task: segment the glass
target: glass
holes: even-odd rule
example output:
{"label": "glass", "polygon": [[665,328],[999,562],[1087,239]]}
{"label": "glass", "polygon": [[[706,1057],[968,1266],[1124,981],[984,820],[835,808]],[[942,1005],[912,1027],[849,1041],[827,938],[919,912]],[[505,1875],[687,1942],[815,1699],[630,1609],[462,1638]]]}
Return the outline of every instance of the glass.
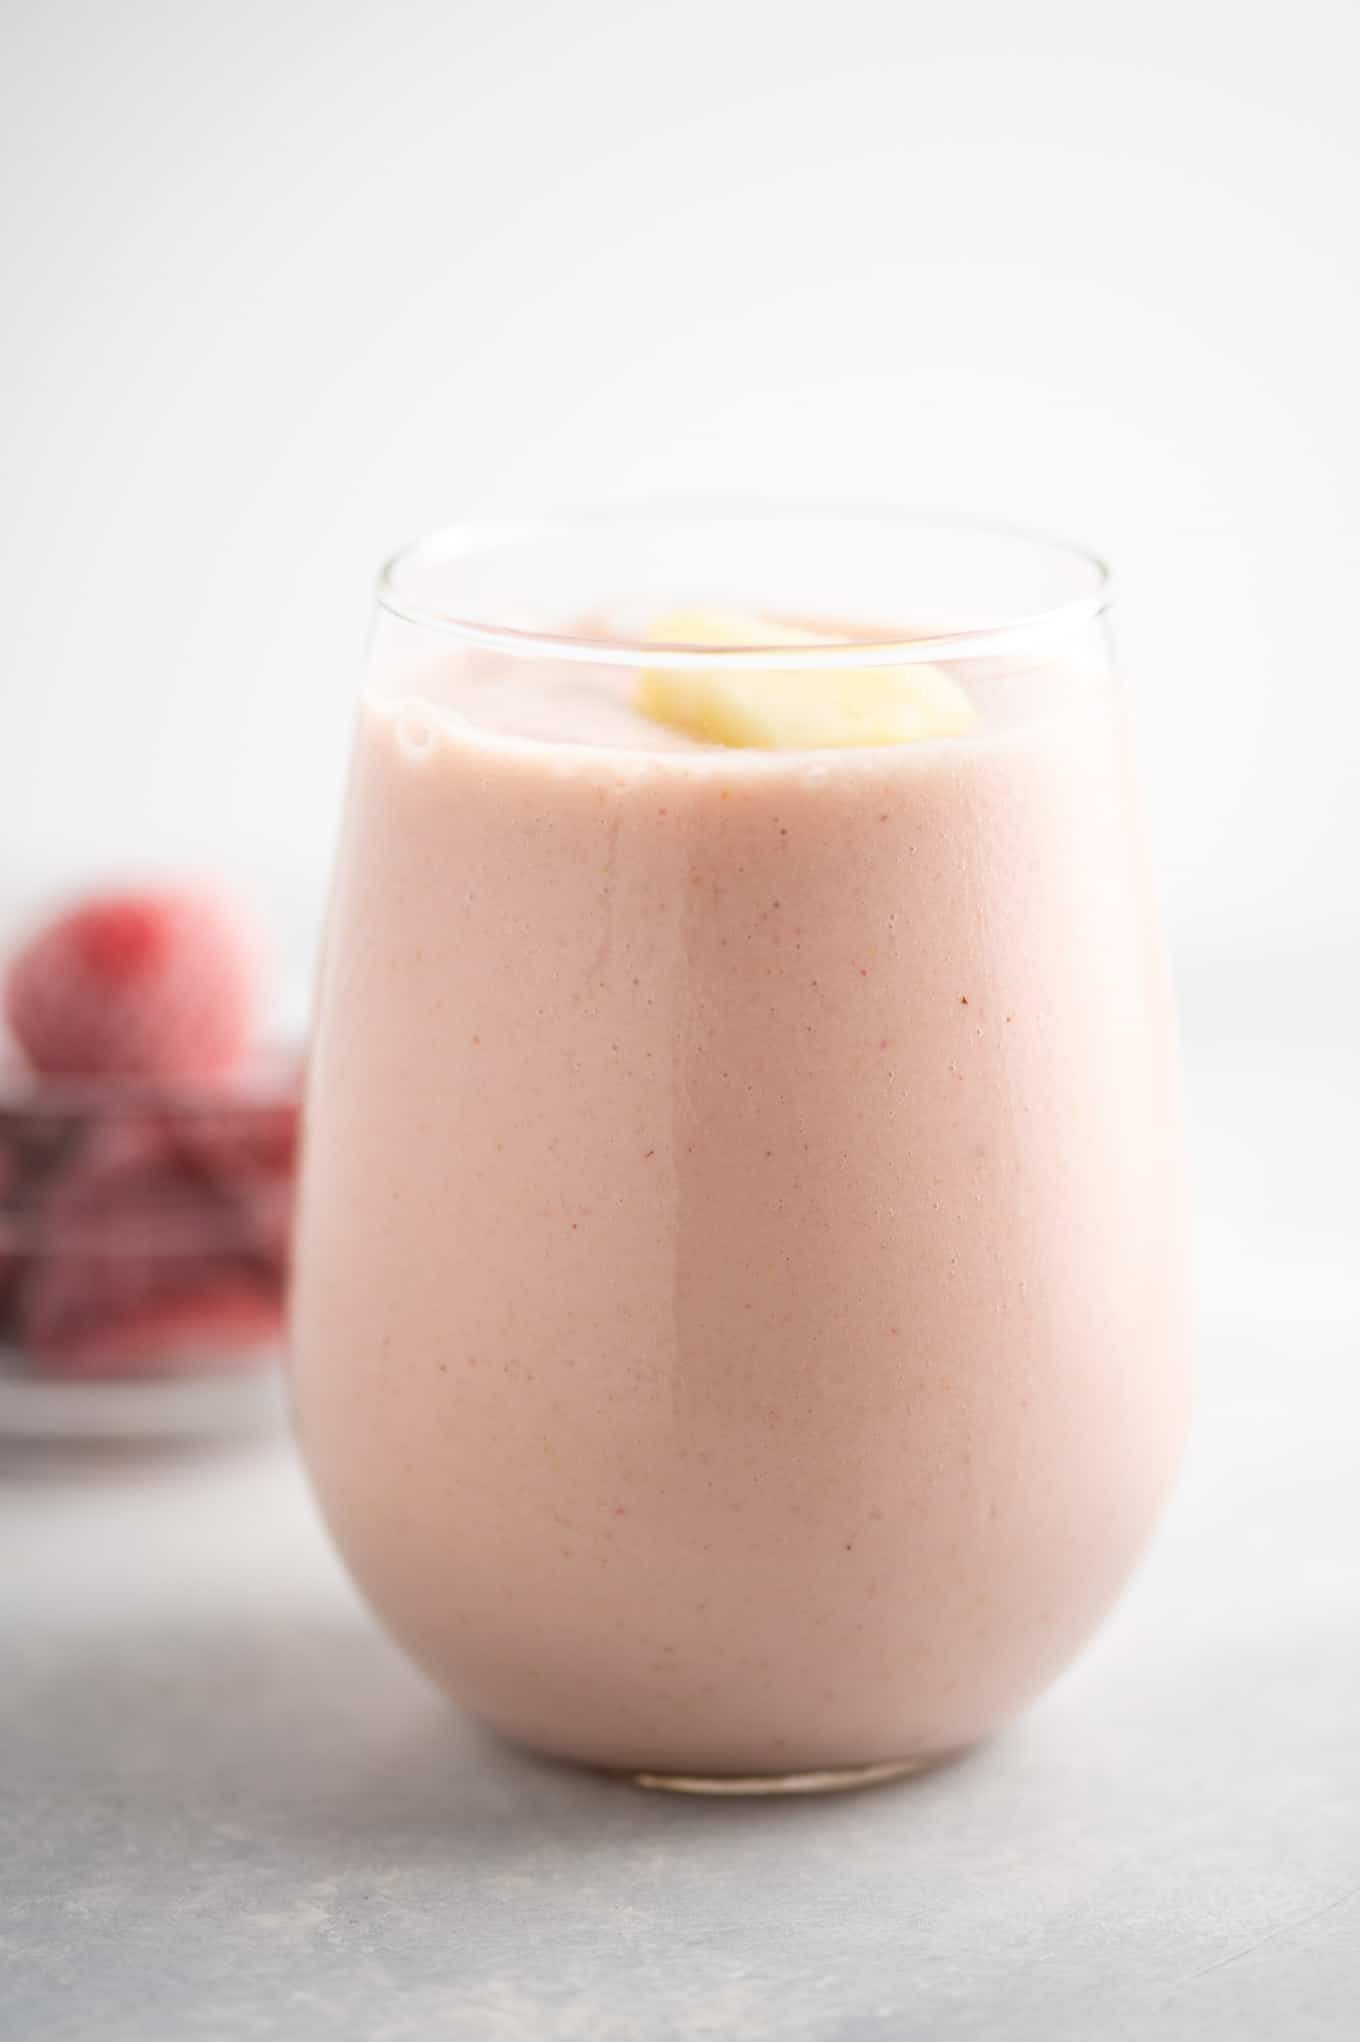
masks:
{"label": "glass", "polygon": [[[983,1738],[1053,1679],[1108,1609],[1146,1540],[1174,1465],[1185,1415],[1186,1319],[1173,1024],[1106,637],[1107,583],[1099,562],[1042,538],[906,515],[744,512],[606,516],[436,537],[401,555],[384,574],[338,855],[310,1069],[293,1306],[294,1399],[304,1454],[338,1545],[381,1619],[453,1697],[508,1737],[546,1752],[693,1792],[810,1791],[908,1772]],[[964,734],[824,751],[713,746],[641,717],[631,702],[638,673],[853,676],[940,669],[976,715]],[[798,642],[706,648],[656,618],[680,607],[801,625]]]}

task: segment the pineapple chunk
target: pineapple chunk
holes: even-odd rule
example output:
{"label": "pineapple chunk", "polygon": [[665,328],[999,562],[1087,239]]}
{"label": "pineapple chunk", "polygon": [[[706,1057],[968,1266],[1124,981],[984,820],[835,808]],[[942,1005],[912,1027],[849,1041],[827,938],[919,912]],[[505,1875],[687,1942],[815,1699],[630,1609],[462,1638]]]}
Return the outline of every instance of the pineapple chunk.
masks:
{"label": "pineapple chunk", "polygon": [[[960,687],[937,666],[924,664],[893,667],[829,667],[813,670],[763,668],[696,670],[657,665],[640,672],[635,704],[647,716],[711,743],[771,749],[818,749],[886,745],[960,734],[976,723],[976,712]],[[646,634],[648,644],[711,648],[825,645],[826,638],[763,618],[716,612],[674,612],[656,619]]]}

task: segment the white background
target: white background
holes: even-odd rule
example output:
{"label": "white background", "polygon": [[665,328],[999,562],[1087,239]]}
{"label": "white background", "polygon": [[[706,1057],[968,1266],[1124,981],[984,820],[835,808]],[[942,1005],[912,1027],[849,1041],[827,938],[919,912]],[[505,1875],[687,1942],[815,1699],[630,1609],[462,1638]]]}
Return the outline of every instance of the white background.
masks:
{"label": "white background", "polygon": [[0,503],[0,858],[11,895],[108,868],[227,860],[305,915],[322,887],[376,560],[408,535],[464,513],[693,490],[897,499],[968,508],[1059,529],[1107,551],[1121,574],[1120,642],[1140,710],[1146,790],[1181,966],[1259,968],[1308,1003],[1354,985],[1360,375],[1360,16],[1351,0],[1030,0],[749,0],[393,0],[11,0],[3,15],[3,499]]}

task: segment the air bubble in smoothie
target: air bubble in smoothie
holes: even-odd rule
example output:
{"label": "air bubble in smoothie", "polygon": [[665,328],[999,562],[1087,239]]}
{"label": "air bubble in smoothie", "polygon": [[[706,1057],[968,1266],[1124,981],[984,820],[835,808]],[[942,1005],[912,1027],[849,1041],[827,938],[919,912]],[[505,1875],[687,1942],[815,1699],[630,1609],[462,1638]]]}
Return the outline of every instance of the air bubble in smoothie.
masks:
{"label": "air bubble in smoothie", "polygon": [[403,705],[395,718],[395,732],[398,748],[408,759],[423,760],[432,749],[436,736],[436,721],[429,705],[418,703]]}

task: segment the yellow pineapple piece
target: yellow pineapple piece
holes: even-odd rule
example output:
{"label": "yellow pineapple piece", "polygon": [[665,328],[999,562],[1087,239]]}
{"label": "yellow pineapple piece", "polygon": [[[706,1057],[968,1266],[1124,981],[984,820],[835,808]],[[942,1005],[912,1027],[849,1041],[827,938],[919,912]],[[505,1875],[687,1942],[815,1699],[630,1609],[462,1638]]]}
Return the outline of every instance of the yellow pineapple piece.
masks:
{"label": "yellow pineapple piece", "polygon": [[[658,665],[641,671],[635,695],[636,706],[648,716],[702,740],[736,747],[815,749],[886,745],[960,734],[973,726],[977,715],[962,688],[938,667],[926,664],[891,667],[831,666],[808,670],[768,668],[688,669]],[[648,644],[673,647],[724,648],[825,645],[825,637],[761,617],[714,611],[676,612],[655,619],[646,634]]]}

